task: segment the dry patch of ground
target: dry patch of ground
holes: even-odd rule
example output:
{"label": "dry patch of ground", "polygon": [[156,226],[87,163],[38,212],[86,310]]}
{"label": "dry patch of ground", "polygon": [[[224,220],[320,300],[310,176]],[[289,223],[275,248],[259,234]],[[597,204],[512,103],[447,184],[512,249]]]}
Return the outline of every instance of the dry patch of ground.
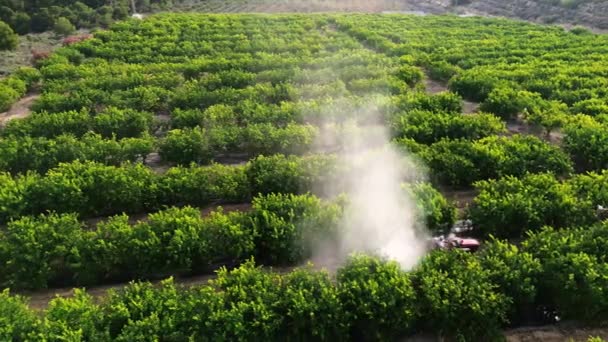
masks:
{"label": "dry patch of ground", "polygon": [[447,91],[449,90],[447,86],[445,84],[427,77],[425,77],[424,82],[425,88],[427,93],[433,95],[443,92]]}
{"label": "dry patch of ground", "polygon": [[465,100],[463,102],[463,114],[470,114],[477,113],[479,109],[480,104],[478,103]]}
{"label": "dry patch of ground", "polygon": [[507,330],[505,333],[506,341],[509,342],[565,342],[574,341],[579,342],[587,341],[589,337],[600,337],[604,339],[608,339],[608,329],[602,328],[582,328],[570,323],[535,327],[525,327]]}
{"label": "dry patch of ground", "polygon": [[40,94],[36,93],[32,93],[27,95],[12,105],[12,107],[6,112],[0,114],[0,126],[4,125],[9,121],[13,119],[25,118],[31,114],[30,108],[34,101],[39,98]]}

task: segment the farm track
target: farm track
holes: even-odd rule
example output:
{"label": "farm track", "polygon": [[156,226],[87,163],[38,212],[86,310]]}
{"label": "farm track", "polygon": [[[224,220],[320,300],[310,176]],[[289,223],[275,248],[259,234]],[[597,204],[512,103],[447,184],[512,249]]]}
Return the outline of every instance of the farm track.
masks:
{"label": "farm track", "polygon": [[9,121],[15,119],[25,118],[29,116],[31,112],[30,108],[36,99],[40,98],[40,94],[36,92],[28,94],[13,104],[9,110],[3,113],[0,113],[0,126],[5,125]]}
{"label": "farm track", "polygon": [[[131,282],[119,282],[116,283],[86,287],[74,287],[52,288],[43,290],[15,292],[17,294],[22,295],[28,298],[28,306],[32,309],[39,310],[43,310],[47,308],[51,300],[58,297],[63,298],[70,298],[74,296],[74,290],[81,288],[85,289],[87,293],[93,297],[97,303],[101,303],[108,295],[110,291],[117,291],[122,289]],[[184,288],[189,288],[207,284],[209,281],[217,278],[216,274],[202,274],[204,275],[184,276],[173,276],[174,283]],[[290,272],[296,268],[306,266],[307,262],[299,266],[272,267],[270,266],[263,268],[281,274]],[[168,276],[158,279],[146,280],[155,285],[159,285],[162,281],[172,276]],[[321,267],[314,266],[320,269]]]}
{"label": "farm track", "polygon": [[[251,203],[247,202],[248,203],[224,204],[213,204],[200,208],[201,217],[207,217],[211,212],[215,211],[218,207],[222,207],[224,213],[236,211],[241,211],[243,212],[250,211],[252,207]],[[86,226],[91,229],[95,227],[99,223],[107,221],[110,217],[105,216],[101,217],[88,218],[83,220]],[[137,214],[129,214],[129,223],[134,224],[138,222],[143,222],[147,221],[149,216],[152,213],[141,213]]]}

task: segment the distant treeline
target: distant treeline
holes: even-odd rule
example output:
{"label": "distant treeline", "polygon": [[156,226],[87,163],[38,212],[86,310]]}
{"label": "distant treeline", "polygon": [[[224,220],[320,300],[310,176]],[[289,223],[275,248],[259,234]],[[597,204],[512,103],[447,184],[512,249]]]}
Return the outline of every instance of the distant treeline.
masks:
{"label": "distant treeline", "polygon": [[[6,22],[17,34],[26,34],[32,32],[44,32],[52,29],[60,22],[65,25],[67,20],[76,29],[84,28],[106,27],[114,21],[126,18],[133,10],[130,0],[85,0],[81,1],[65,0],[0,0],[0,20]],[[135,0],[135,9],[139,12],[147,12],[164,8],[171,4],[169,0]]]}

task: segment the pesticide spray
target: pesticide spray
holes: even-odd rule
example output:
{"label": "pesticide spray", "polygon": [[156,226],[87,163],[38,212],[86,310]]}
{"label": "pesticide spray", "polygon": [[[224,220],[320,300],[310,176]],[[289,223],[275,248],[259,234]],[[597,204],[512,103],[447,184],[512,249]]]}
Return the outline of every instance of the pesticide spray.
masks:
{"label": "pesticide spray", "polygon": [[365,124],[354,120],[337,125],[333,124],[333,129],[321,129],[319,146],[327,146],[329,141],[340,145],[336,148],[339,161],[344,165],[345,172],[340,175],[340,185],[338,190],[331,184],[322,184],[326,191],[336,196],[339,191],[347,194],[348,202],[336,238],[318,247],[312,262],[333,271],[352,253],[359,252],[378,255],[398,262],[404,270],[413,268],[427,250],[427,236],[419,224],[419,213],[415,202],[401,186],[404,181],[424,181],[424,175],[414,158],[395,148],[390,142],[390,135],[385,125],[381,124],[385,119],[381,109],[376,105],[368,103],[357,107],[354,117],[365,118]]}

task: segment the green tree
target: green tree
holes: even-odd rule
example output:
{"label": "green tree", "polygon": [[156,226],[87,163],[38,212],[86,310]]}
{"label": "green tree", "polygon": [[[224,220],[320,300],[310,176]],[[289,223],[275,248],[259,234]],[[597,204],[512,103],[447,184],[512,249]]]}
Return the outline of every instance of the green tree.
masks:
{"label": "green tree", "polygon": [[521,250],[516,246],[507,242],[491,238],[484,246],[479,255],[480,261],[483,268],[488,271],[490,279],[497,285],[500,292],[512,299],[508,310],[510,323],[516,325],[520,322],[525,322],[526,318],[534,309],[539,289],[539,281],[542,271],[541,261],[528,252]]}
{"label": "green tree", "polygon": [[493,340],[502,335],[500,328],[506,321],[510,300],[505,294],[499,292],[499,287],[492,281],[490,273],[483,268],[479,260],[471,254],[459,251],[435,251],[426,257],[413,275],[412,282],[418,285],[418,292],[416,298],[418,302],[417,311],[421,318],[421,324],[424,328],[437,332],[441,335],[456,338],[456,340]]}
{"label": "green tree", "polygon": [[44,32],[52,28],[54,21],[52,16],[47,8],[43,8],[36,12],[32,15],[31,22],[31,30],[34,32]]}
{"label": "green tree", "polygon": [[510,87],[500,87],[492,90],[485,101],[481,103],[480,108],[481,110],[493,113],[506,120],[515,119],[517,115],[526,109],[529,111],[532,108],[539,105],[543,101],[538,93],[532,93],[527,91],[517,90]]}
{"label": "green tree", "polygon": [[17,34],[24,35],[30,32],[31,20],[31,16],[24,12],[16,12],[13,16],[11,20],[12,22],[12,26]]}
{"label": "green tree", "polygon": [[604,124],[586,115],[578,115],[567,123],[562,131],[566,134],[563,140],[564,149],[568,152],[575,163],[577,169],[581,171],[599,171],[608,168],[608,124]]}
{"label": "green tree", "polygon": [[42,333],[42,326],[40,320],[33,311],[29,309],[24,298],[17,296],[11,296],[8,289],[0,292],[0,339],[4,341],[13,341],[44,340]]}
{"label": "green tree", "polygon": [[288,341],[300,341],[304,340],[329,341],[343,340],[347,339],[347,328],[348,322],[339,297],[337,286],[334,286],[328,273],[324,271],[318,271],[311,268],[300,268],[280,277],[280,302],[275,309],[283,319],[283,323],[277,335]]}
{"label": "green tree", "polygon": [[436,189],[431,184],[425,183],[409,183],[403,185],[404,189],[412,198],[415,202],[418,208],[418,218],[421,225],[427,229],[435,233],[448,233],[456,220],[457,212],[456,207],[451,203]]}
{"label": "green tree", "polygon": [[350,324],[350,335],[352,339],[365,341],[378,340],[393,340],[413,331],[420,313],[416,307],[416,296],[410,275],[402,271],[399,264],[364,255],[355,255],[343,266],[338,271],[337,277],[339,297]]}
{"label": "green tree", "polygon": [[75,27],[67,18],[63,17],[60,17],[55,20],[55,22],[53,26],[53,31],[57,34],[62,36],[66,36],[69,35],[74,32],[76,28]]}
{"label": "green tree", "polygon": [[65,298],[57,297],[50,302],[45,314],[44,324],[45,334],[52,340],[106,340],[110,337],[103,333],[102,320],[104,316],[101,307],[95,304],[91,296],[81,289],[75,289],[73,298]]}
{"label": "green tree", "polygon": [[530,174],[522,178],[517,178],[509,176],[496,180],[481,181],[474,184],[479,193],[470,209],[470,216],[477,228],[477,232],[482,235],[492,235],[503,238],[518,238],[527,230],[537,230],[546,225],[557,227],[575,226],[589,223],[594,221],[594,206],[588,201],[578,197],[570,184],[562,183],[550,174]]}
{"label": "green tree", "polygon": [[12,50],[16,48],[18,43],[18,36],[14,32],[9,25],[2,21],[0,21],[0,50]]}
{"label": "green tree", "polygon": [[39,218],[25,217],[9,223],[5,234],[0,241],[6,253],[5,265],[0,265],[5,271],[2,276],[3,284],[20,288],[45,288],[50,284],[57,285],[73,276],[79,264],[79,254],[78,247],[82,238],[82,228],[75,215],[54,215],[40,216]]}

